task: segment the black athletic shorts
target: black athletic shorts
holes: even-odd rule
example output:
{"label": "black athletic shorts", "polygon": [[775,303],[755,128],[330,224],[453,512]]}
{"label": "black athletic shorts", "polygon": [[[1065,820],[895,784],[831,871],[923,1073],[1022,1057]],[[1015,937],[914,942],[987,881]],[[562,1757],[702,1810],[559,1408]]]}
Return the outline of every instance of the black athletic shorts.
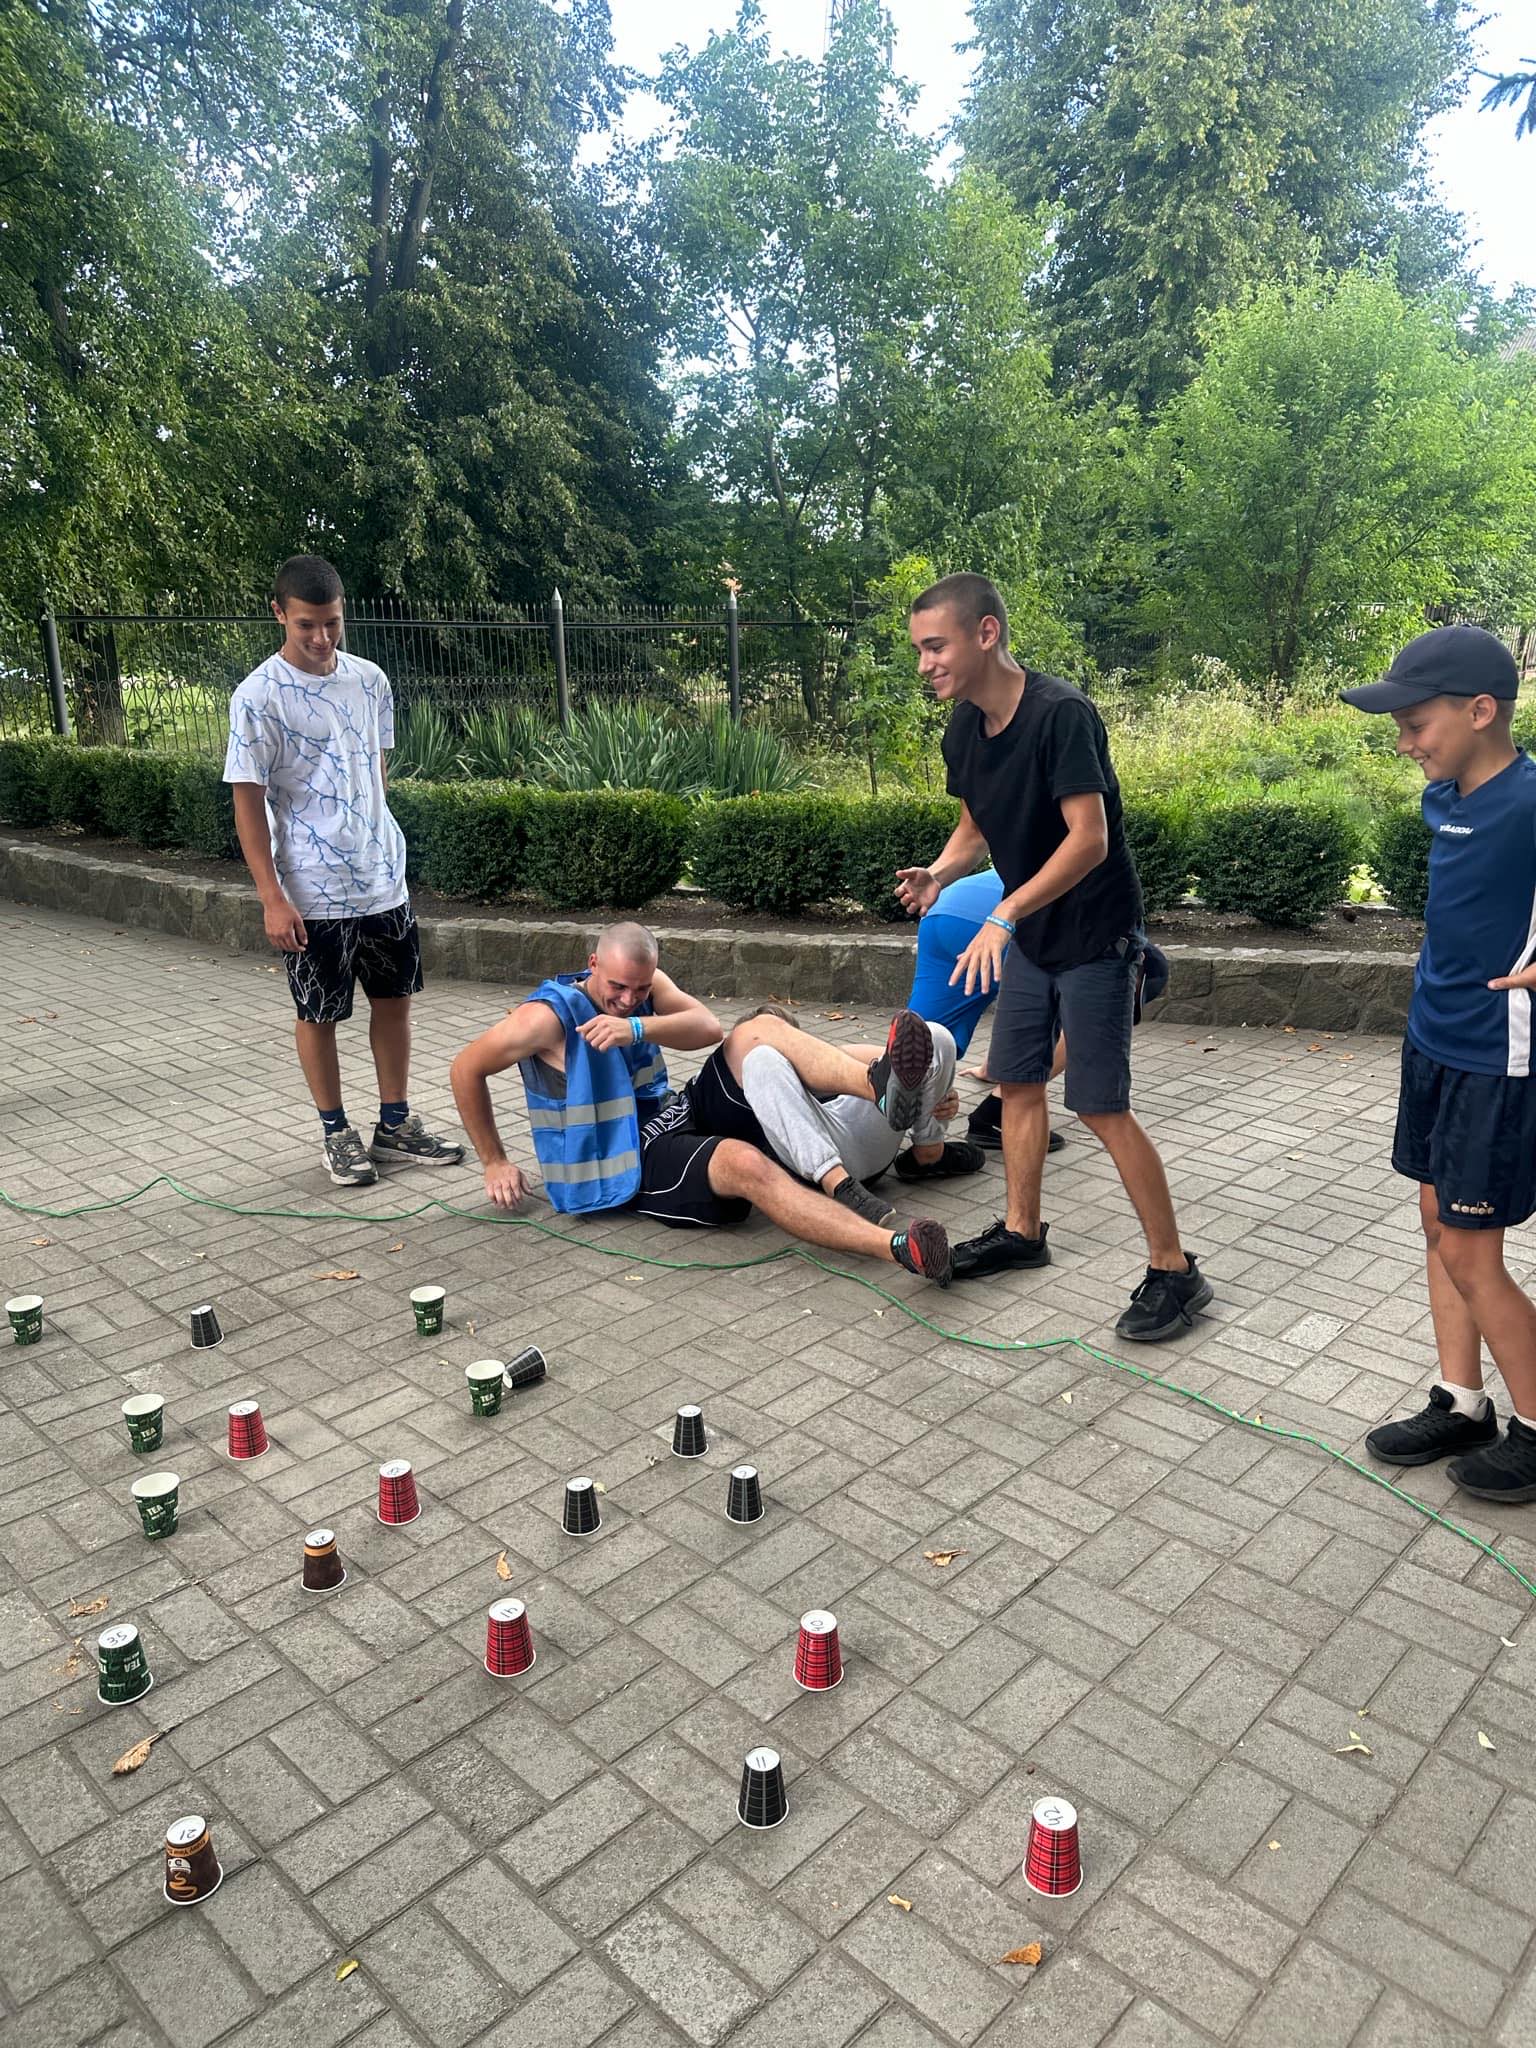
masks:
{"label": "black athletic shorts", "polygon": [[715,1227],[744,1221],[751,1213],[751,1204],[744,1199],[717,1195],[710,1187],[708,1173],[710,1159],[723,1135],[700,1129],[693,1118],[691,1100],[694,1082],[640,1128],[641,1188],[630,1206],[634,1212],[676,1227]]}
{"label": "black athletic shorts", "polygon": [[1444,1067],[1405,1039],[1402,1054],[1401,1087],[1392,1158],[1393,1169],[1412,1180],[1435,1187],[1440,1224],[1458,1229],[1502,1229],[1518,1225],[1536,1213],[1536,1078],[1488,1075]]}
{"label": "black athletic shorts", "polygon": [[413,996],[423,988],[418,927],[408,901],[385,912],[352,918],[305,920],[307,950],[285,956],[290,987],[300,1020],[317,1023],[341,1022],[352,1016],[355,983],[360,981],[368,998],[392,999]]}

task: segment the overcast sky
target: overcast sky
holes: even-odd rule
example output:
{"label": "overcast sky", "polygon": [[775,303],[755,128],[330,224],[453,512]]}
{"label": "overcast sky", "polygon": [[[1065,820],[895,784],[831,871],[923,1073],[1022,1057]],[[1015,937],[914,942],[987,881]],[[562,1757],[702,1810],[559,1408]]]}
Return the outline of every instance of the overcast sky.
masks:
{"label": "overcast sky", "polygon": [[[1438,121],[1430,132],[1432,159],[1446,200],[1466,218],[1482,275],[1499,291],[1536,281],[1536,136],[1515,141],[1515,109],[1480,114],[1477,105],[1487,81],[1476,80],[1463,105]],[[953,48],[969,31],[969,11],[928,0],[886,0],[897,30],[896,59],[901,72],[924,89],[916,120],[930,133],[943,129],[959,109],[972,61]],[[641,70],[654,70],[662,50],[680,43],[697,49],[712,30],[728,29],[736,15],[735,0],[611,0],[618,59]],[[1481,64],[1490,71],[1513,71],[1523,58],[1536,57],[1536,11],[1527,0],[1495,0],[1480,36]],[[762,0],[763,11],[776,45],[797,54],[820,56],[824,39],[827,0]],[[640,134],[655,124],[655,103],[636,97],[626,128]]]}

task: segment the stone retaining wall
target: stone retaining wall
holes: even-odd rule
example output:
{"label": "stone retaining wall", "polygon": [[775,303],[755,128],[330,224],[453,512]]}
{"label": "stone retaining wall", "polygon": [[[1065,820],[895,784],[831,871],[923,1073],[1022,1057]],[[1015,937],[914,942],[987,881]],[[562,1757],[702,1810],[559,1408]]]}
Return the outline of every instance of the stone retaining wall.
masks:
{"label": "stone retaining wall", "polygon": [[[1170,992],[1147,1015],[1190,1025],[1295,1025],[1303,1029],[1395,1033],[1404,1028],[1414,963],[1406,954],[1169,946]],[[190,938],[205,945],[264,954],[268,950],[259,904],[249,883],[215,881],[89,855],[0,832],[0,897]],[[776,996],[835,1003],[898,1002],[909,989],[913,948],[910,932],[890,936],[834,932],[823,935],[662,928],[657,930],[667,971],[686,988],[724,998]],[[484,917],[421,919],[426,971],[443,976],[525,985],[585,962],[597,927],[592,922]]]}

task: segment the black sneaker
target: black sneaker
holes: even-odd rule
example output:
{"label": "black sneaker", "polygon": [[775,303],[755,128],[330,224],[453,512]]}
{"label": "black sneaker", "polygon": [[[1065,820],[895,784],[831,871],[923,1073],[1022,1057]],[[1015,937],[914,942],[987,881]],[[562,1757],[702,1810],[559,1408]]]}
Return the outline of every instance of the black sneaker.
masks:
{"label": "black sneaker", "polygon": [[1145,1277],[1132,1294],[1131,1302],[1116,1323],[1116,1335],[1130,1341],[1158,1342],[1192,1326],[1193,1314],[1213,1299],[1213,1287],[1201,1273],[1194,1255],[1187,1253],[1188,1269],[1185,1274],[1148,1267]]}
{"label": "black sneaker", "polygon": [[[1448,1475],[1459,1490],[1488,1501],[1518,1504],[1536,1500],[1536,1431],[1512,1416],[1504,1437],[1457,1460],[1448,1467]],[[1490,1403],[1489,1420],[1497,1426]]]}
{"label": "black sneaker", "polygon": [[964,1141],[954,1140],[944,1142],[941,1157],[930,1161],[919,1161],[910,1147],[900,1153],[894,1162],[894,1171],[898,1179],[910,1183],[968,1176],[982,1170],[985,1163],[984,1153],[978,1145]]}
{"label": "black sneaker", "polygon": [[832,1199],[877,1227],[888,1227],[895,1214],[895,1207],[852,1176],[848,1176],[832,1190]]}
{"label": "black sneaker", "polygon": [[1039,1237],[1031,1237],[1009,1230],[1004,1219],[1000,1219],[976,1238],[964,1242],[954,1248],[954,1278],[961,1279],[980,1277],[1002,1270],[1042,1267],[1051,1263],[1047,1238],[1049,1225],[1042,1222]]}
{"label": "black sneaker", "polygon": [[370,1149],[372,1154],[430,1167],[457,1165],[463,1161],[464,1145],[446,1139],[426,1128],[419,1114],[411,1111],[400,1124],[388,1127],[380,1123],[375,1126]]}
{"label": "black sneaker", "polygon": [[[967,1123],[966,1136],[968,1141],[986,1151],[999,1152],[1002,1148],[1002,1138],[1000,1116],[984,1117],[982,1108],[973,1112]],[[1049,1133],[1048,1152],[1055,1153],[1065,1148],[1066,1141],[1062,1133],[1054,1128]]]}
{"label": "black sneaker", "polygon": [[1443,1385],[1435,1385],[1430,1388],[1428,1405],[1416,1415],[1377,1427],[1365,1439],[1366,1447],[1378,1460],[1404,1466],[1422,1466],[1452,1454],[1474,1452],[1497,1441],[1499,1430],[1493,1403],[1485,1398],[1484,1413],[1476,1419],[1465,1415],[1456,1406],[1452,1395]]}
{"label": "black sneaker", "polygon": [[949,1287],[953,1274],[952,1254],[947,1234],[941,1224],[930,1219],[918,1219],[905,1230],[892,1235],[891,1248],[896,1262],[910,1272],[943,1288]]}
{"label": "black sneaker", "polygon": [[895,1014],[888,1031],[886,1051],[870,1064],[868,1075],[875,1101],[893,1130],[904,1132],[910,1129],[922,1111],[922,1093],[934,1052],[928,1023],[909,1008]]}

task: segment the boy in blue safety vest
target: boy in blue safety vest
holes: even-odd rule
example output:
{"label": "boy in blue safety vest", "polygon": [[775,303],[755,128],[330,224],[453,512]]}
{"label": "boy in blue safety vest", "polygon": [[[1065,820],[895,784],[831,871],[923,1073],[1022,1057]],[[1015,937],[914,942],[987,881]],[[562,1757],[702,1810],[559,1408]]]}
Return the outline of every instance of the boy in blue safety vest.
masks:
{"label": "boy in blue safety vest", "polygon": [[[950,1250],[942,1225],[921,1218],[898,1230],[874,1223],[863,1209],[795,1178],[760,1145],[732,1133],[733,1088],[719,1052],[678,1096],[670,1090],[663,1049],[700,1052],[724,1035],[716,1015],[659,969],[655,936],[637,923],[623,922],[602,931],[584,972],[547,979],[521,1004],[457,1055],[450,1072],[455,1101],[484,1171],[486,1194],[498,1207],[517,1208],[529,1192],[526,1176],[507,1156],[492,1109],[489,1078],[515,1065],[520,1068],[539,1167],[552,1205],[564,1214],[623,1209],[677,1227],[710,1227],[744,1220],[754,1206],[789,1233],[822,1247],[884,1259],[944,1287],[950,1279]],[[893,1132],[912,1127],[922,1090],[904,1046],[865,1068],[825,1047],[829,1059],[842,1061],[838,1076],[888,1118]],[[758,1020],[753,1043],[775,1028],[775,1020]],[[853,1180],[840,1165],[829,1177]],[[924,1063],[933,1050],[924,1034]]]}
{"label": "boy in blue safety vest", "polygon": [[[1536,1309],[1506,1268],[1504,1234],[1536,1213],[1536,1067],[1533,1062],[1533,1007],[1536,1003],[1536,764],[1511,738],[1519,678],[1514,658],[1494,636],[1474,626],[1434,628],[1406,645],[1381,682],[1341,693],[1356,708],[1395,716],[1399,753],[1418,761],[1427,781],[1421,808],[1432,837],[1425,928],[1404,1043],[1392,1167],[1418,1184],[1430,1306],[1441,1372],[1421,1413],[1371,1431],[1367,1448],[1385,1462],[1413,1467],[1455,1453],[1448,1475],[1460,1489],[1479,1498],[1514,1503],[1536,1500]],[[1481,1350],[1485,1342],[1515,1409],[1504,1435],[1482,1381]]]}

